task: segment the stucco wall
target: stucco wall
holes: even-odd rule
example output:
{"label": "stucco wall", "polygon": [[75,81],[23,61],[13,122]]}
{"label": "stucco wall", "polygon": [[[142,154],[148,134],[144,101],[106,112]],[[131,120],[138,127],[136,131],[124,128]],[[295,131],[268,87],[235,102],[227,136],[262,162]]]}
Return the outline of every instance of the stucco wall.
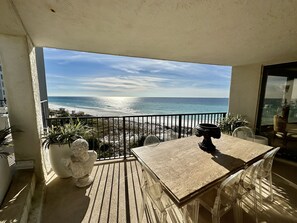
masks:
{"label": "stucco wall", "polygon": [[232,74],[230,91],[229,104],[229,112],[235,114],[240,114],[245,115],[250,123],[249,127],[252,127],[255,131],[256,125],[256,121],[258,108],[258,104],[260,92],[260,88],[262,76],[262,64],[252,64],[254,65],[236,66],[232,67]]}
{"label": "stucco wall", "polygon": [[3,67],[3,74],[7,92],[8,113],[11,125],[22,131],[20,132],[16,132],[12,134],[15,148],[15,156],[17,161],[34,160],[35,172],[39,180],[43,178],[41,162],[41,156],[40,152],[41,146],[40,136],[42,128],[41,121],[40,101],[36,63],[35,48],[27,40],[26,36],[12,36],[0,34],[0,57]]}

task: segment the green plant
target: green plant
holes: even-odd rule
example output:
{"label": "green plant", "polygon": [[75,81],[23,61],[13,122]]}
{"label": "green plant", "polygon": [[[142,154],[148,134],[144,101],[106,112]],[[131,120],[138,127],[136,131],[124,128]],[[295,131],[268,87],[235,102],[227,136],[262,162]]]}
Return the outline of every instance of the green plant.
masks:
{"label": "green plant", "polygon": [[45,148],[48,148],[50,144],[68,144],[69,145],[77,139],[82,138],[86,138],[91,134],[92,130],[91,128],[86,125],[81,124],[81,122],[77,119],[76,123],[71,119],[70,118],[70,122],[61,126],[52,126],[49,128],[47,133],[41,138],[45,139],[43,143],[44,146],[45,144]]}
{"label": "green plant", "polygon": [[140,139],[137,139],[134,143],[134,141],[131,142],[129,146],[130,149],[142,146],[144,145],[144,143],[146,136],[142,135],[138,138]]}
{"label": "green plant", "polygon": [[98,150],[100,146],[101,141],[97,138],[95,136],[91,135],[91,136],[85,138],[87,141],[89,145],[89,149],[92,150]]}
{"label": "green plant", "polygon": [[0,146],[4,145],[5,144],[7,140],[7,136],[11,134],[12,132],[12,127],[8,127],[10,128],[7,128],[0,130]]}
{"label": "green plant", "polygon": [[291,102],[287,103],[287,102],[286,98],[282,104],[281,103],[281,108],[280,106],[277,110],[278,115],[285,119],[286,120],[287,120],[289,115],[291,104]]}
{"label": "green plant", "polygon": [[238,127],[242,126],[246,126],[249,122],[246,120],[244,116],[237,114],[233,114],[229,113],[219,121],[218,125],[223,133],[229,134],[231,135],[234,130]]}
{"label": "green plant", "polygon": [[13,132],[19,131],[21,130],[12,129],[14,128],[11,127],[7,128],[0,130],[0,155],[9,155],[9,153],[3,151],[3,148],[2,150],[1,146],[6,145],[11,145],[10,140],[8,140],[8,136]]}

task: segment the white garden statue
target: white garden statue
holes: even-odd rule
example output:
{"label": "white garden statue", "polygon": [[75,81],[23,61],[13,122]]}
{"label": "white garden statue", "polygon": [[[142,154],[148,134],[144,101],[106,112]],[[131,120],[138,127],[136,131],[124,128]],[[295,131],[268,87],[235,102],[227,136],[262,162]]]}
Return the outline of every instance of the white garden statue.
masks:
{"label": "white garden statue", "polygon": [[70,159],[66,160],[65,163],[66,167],[70,169],[72,176],[75,180],[75,185],[78,187],[84,187],[88,186],[93,183],[93,179],[90,175],[95,162],[97,158],[97,154],[95,151],[91,150],[89,152],[89,146],[87,141],[83,139],[77,139],[72,143],[70,148],[71,150],[72,155],[71,155]]}

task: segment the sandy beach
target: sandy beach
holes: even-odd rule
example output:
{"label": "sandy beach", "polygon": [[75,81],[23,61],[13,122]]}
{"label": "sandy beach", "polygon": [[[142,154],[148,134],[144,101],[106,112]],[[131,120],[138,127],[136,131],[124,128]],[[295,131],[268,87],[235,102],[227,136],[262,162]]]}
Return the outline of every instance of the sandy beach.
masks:
{"label": "sandy beach", "polygon": [[54,110],[58,110],[61,108],[62,108],[66,109],[70,114],[73,110],[76,113],[81,112],[85,112],[83,113],[88,114],[93,116],[97,116],[101,117],[101,116],[105,117],[110,116],[120,116],[131,115],[131,114],[123,112],[117,111],[111,111],[107,109],[100,109],[98,108],[97,110],[84,108],[77,108],[63,105],[63,106],[51,103],[49,103],[49,108]]}

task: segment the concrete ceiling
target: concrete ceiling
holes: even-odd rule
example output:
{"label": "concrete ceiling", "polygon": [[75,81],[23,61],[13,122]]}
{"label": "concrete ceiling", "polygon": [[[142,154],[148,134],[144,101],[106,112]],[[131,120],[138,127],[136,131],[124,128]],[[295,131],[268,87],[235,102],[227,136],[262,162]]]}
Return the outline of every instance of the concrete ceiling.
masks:
{"label": "concrete ceiling", "polygon": [[69,49],[110,54],[193,62],[212,64],[239,65],[258,63],[262,64],[297,61],[297,0],[291,0],[157,0],[24,0],[0,0],[0,33],[15,35],[22,35],[26,32],[36,46]]}

